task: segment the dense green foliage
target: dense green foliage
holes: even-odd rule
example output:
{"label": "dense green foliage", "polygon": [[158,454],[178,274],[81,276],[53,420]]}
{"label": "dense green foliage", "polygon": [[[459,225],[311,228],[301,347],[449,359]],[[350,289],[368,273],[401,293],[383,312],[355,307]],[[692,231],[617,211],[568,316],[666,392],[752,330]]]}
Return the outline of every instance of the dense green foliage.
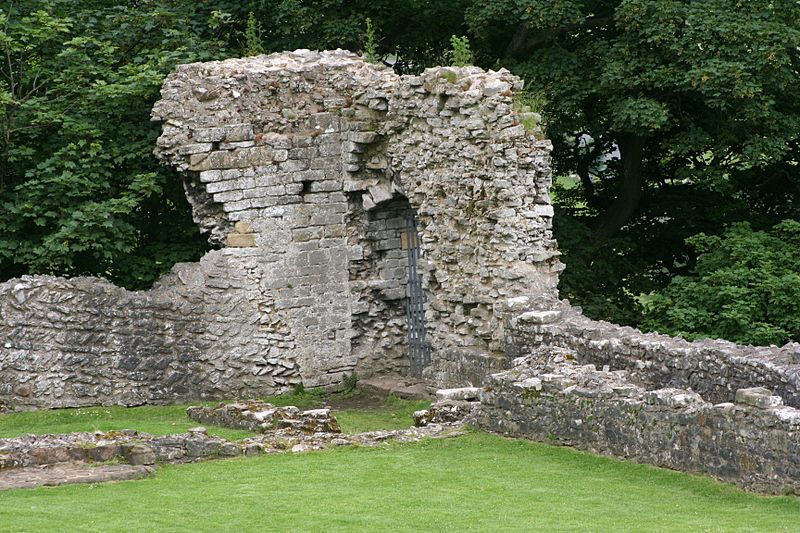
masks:
{"label": "dense green foliage", "polygon": [[697,254],[684,241],[696,233],[718,234],[735,221],[749,220],[759,230],[788,218],[800,219],[800,87],[800,5],[790,0],[712,0],[701,2],[646,0],[563,1],[559,2],[503,0],[489,3],[474,3],[466,14],[480,58],[487,64],[498,60],[546,92],[545,114],[548,136],[553,140],[555,172],[580,176],[580,187],[556,192],[559,208],[555,226],[567,268],[561,283],[562,294],[580,304],[593,316],[637,325],[642,319],[638,295],[662,289],[674,275],[688,275]]}
{"label": "dense green foliage", "polygon": [[768,231],[753,231],[748,223],[736,224],[721,236],[708,236],[701,234],[688,240],[690,245],[698,251],[699,256],[691,276],[679,276],[673,279],[665,290],[655,295],[647,307],[645,326],[660,331],[684,335],[689,338],[704,337],[721,337],[741,343],[763,344],[780,344],[800,337],[800,222],[787,220]]}
{"label": "dense green foliage", "polygon": [[177,64],[295,48],[363,48],[367,16],[380,21],[372,38],[376,57],[396,55],[398,68],[417,69],[440,62],[453,28],[460,28],[465,2],[344,2],[340,0],[261,2],[144,0],[133,2],[81,1],[78,9],[72,0],[7,0],[0,5],[0,108],[0,280],[24,274],[99,275],[130,288],[145,288],[177,261],[194,260],[208,248],[192,221],[178,175],[158,164],[151,152],[161,126],[149,123],[149,114],[164,78]]}
{"label": "dense green foliage", "polygon": [[464,437],[374,448],[350,448],[299,454],[282,454],[161,467],[152,479],[100,485],[77,485],[5,492],[0,495],[0,531],[127,532],[141,524],[143,529],[157,531],[425,531],[668,532],[685,531],[778,533],[796,531],[800,516],[800,504],[795,497],[761,497],[704,478],[535,443],[476,433]]}
{"label": "dense green foliage", "polygon": [[101,1],[83,1],[79,10],[71,0],[29,0],[4,3],[0,16],[2,59],[0,66],[0,268],[5,278],[24,273],[96,274],[133,288],[148,286],[159,273],[179,260],[193,259],[206,247],[191,221],[179,178],[157,164],[152,152],[160,127],[149,123],[150,112],[164,78],[178,63],[218,57],[221,44],[194,22],[188,4],[176,8],[173,2],[154,0],[118,4]]}
{"label": "dense green foliage", "polygon": [[462,67],[473,65],[474,60],[473,54],[470,48],[468,37],[464,36],[459,37],[453,34],[450,41],[451,43],[451,48],[447,53],[451,66]]}
{"label": "dense green foliage", "polygon": [[[358,0],[308,0],[248,1],[219,0],[212,2],[216,9],[226,14],[232,22],[229,26],[233,42],[237,33],[242,31],[241,21],[247,20],[248,12],[252,11],[261,25],[264,49],[268,51],[292,50],[297,48],[326,49],[340,48],[368,52],[378,58],[392,58],[395,69],[402,72],[413,71],[445,62],[445,51],[449,49],[451,36],[464,34],[464,14],[471,0]],[[370,42],[368,32],[374,32],[374,37]],[[366,19],[370,19],[371,30],[368,30]]]}
{"label": "dense green foliage", "polygon": [[[396,0],[252,0],[145,0],[123,3],[84,0],[76,10],[70,0],[7,0],[1,9],[0,118],[0,280],[25,273],[98,274],[129,287],[144,288],[175,261],[195,259],[207,246],[190,219],[178,176],[157,164],[151,152],[159,128],[147,120],[162,80],[176,63],[299,48],[344,48],[366,52],[371,60],[391,63],[398,72],[413,72],[434,64],[472,62],[484,67],[506,67],[527,80],[529,107],[543,114],[557,175],[578,177],[578,186],[555,188],[556,232],[566,265],[560,292],[592,316],[632,325],[644,325],[643,295],[659,294],[676,275],[701,282],[695,264],[699,250],[686,240],[696,234],[719,235],[737,222],[748,222],[755,231],[766,230],[785,220],[800,220],[800,6],[792,0],[709,0],[702,2],[651,0],[554,1]],[[715,336],[721,328],[703,330],[675,324],[667,329]],[[672,297],[658,300],[661,312],[667,313]],[[651,306],[646,323],[651,327],[668,327],[653,321]]]}

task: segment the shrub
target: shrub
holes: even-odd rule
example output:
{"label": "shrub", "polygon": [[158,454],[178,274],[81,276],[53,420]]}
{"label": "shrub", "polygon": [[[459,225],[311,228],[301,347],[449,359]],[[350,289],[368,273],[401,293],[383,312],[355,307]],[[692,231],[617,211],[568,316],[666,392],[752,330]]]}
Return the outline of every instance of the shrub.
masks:
{"label": "shrub", "polygon": [[375,29],[371,19],[368,17],[365,21],[366,26],[365,37],[365,41],[363,54],[367,61],[373,63],[378,63],[381,59],[377,49],[378,44]]}
{"label": "shrub", "polygon": [[709,236],[702,233],[687,239],[687,243],[698,251],[699,255],[692,275],[675,277],[664,290],[655,294],[645,305],[645,328],[672,334],[679,334],[691,339],[706,337],[718,337],[741,343],[764,345],[769,344],[781,344],[791,340],[800,341],[800,228],[800,221],[785,220],[767,231],[755,231],[745,222],[735,224],[720,236]]}
{"label": "shrub", "polygon": [[464,36],[459,37],[452,35],[450,40],[451,48],[448,52],[450,62],[450,66],[461,67],[472,65],[473,61],[473,54],[471,50],[468,38]]}

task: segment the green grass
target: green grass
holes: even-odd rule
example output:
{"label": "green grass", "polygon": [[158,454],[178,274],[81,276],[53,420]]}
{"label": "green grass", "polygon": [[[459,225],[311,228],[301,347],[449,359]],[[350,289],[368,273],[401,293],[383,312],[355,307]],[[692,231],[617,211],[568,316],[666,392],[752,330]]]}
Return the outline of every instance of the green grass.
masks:
{"label": "green grass", "polygon": [[[371,448],[347,448],[307,454],[288,454],[162,467],[153,479],[115,484],[71,486],[0,492],[0,531],[420,531],[504,531],[769,532],[800,531],[800,498],[755,496],[705,478],[594,456],[569,449],[476,433],[455,439]],[[0,415],[0,437],[23,434],[130,428],[157,434],[181,432],[197,424],[185,417],[183,405],[129,408],[83,408]],[[410,402],[391,397],[382,403],[361,405],[359,397],[338,399],[345,408],[336,412],[345,433],[410,427],[412,411],[426,407],[428,402]],[[326,397],[313,391],[265,398],[275,404],[312,408],[324,405]],[[250,435],[243,431],[209,428],[213,433],[234,439]]]}
{"label": "green grass", "polygon": [[286,454],[162,467],[153,479],[95,486],[77,485],[0,493],[0,531],[104,531],[472,531],[617,532],[784,532],[800,530],[800,499],[754,496],[708,479],[529,442],[475,433],[460,438],[375,448],[353,448],[303,454]]}
{"label": "green grass", "polygon": [[[147,406],[127,408],[123,407],[100,407],[48,410],[16,413],[0,415],[0,438],[20,436],[26,434],[64,433],[82,431],[133,429],[143,432],[159,435],[181,433],[200,424],[186,417],[185,409],[189,405],[168,405],[166,406]],[[254,435],[250,432],[211,426],[207,426],[210,434],[218,435],[230,439],[239,439]]]}
{"label": "green grass", "polygon": [[[157,435],[185,432],[189,428],[199,425],[185,415],[186,405],[127,407],[98,407],[25,412],[0,415],[0,438],[32,434],[63,433],[78,431],[133,429]],[[390,397],[384,402],[371,405],[367,408],[348,408],[334,411],[344,432],[349,434],[382,429],[397,429],[410,427],[413,422],[411,414],[416,410],[426,408],[430,402],[408,401]],[[293,393],[263,399],[279,406],[294,405],[303,409],[315,408],[324,405],[327,397],[314,391],[297,394]],[[235,440],[251,436],[252,432],[208,426],[209,433]],[[213,401],[204,405],[215,405]]]}
{"label": "green grass", "polygon": [[394,397],[389,397],[383,404],[366,409],[349,408],[334,412],[344,433],[352,434],[369,431],[382,430],[388,430],[408,428],[413,425],[413,411],[429,408],[430,401],[412,401],[404,400]]}

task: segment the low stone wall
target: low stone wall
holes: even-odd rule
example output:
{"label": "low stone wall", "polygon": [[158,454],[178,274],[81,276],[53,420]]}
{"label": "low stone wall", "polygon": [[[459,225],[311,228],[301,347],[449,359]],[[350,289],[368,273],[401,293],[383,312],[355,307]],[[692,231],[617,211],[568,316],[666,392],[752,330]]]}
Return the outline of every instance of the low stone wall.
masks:
{"label": "low stone wall", "polygon": [[0,439],[0,477],[6,472],[22,468],[68,463],[100,463],[117,460],[136,465],[183,462],[269,453],[313,451],[335,446],[375,446],[388,441],[414,442],[427,438],[446,438],[462,435],[464,431],[460,422],[431,424],[421,428],[415,427],[389,431],[373,431],[351,435],[334,432],[307,432],[289,428],[268,431],[261,435],[236,441],[232,441],[208,434],[205,428],[199,427],[180,434],[156,436],[131,430],[104,432],[33,436]]}
{"label": "low stone wall", "polygon": [[629,371],[634,381],[647,388],[674,387],[691,389],[710,402],[732,402],[738,389],[759,386],[766,387],[782,397],[787,405],[800,407],[800,344],[791,343],[781,347],[764,347],[742,346],[724,340],[705,340],[690,342],[683,339],[660,334],[644,333],[632,328],[589,319],[580,313],[580,309],[562,303],[539,310],[529,309],[534,303],[527,298],[519,298],[509,304],[515,310],[505,327],[509,358],[522,356],[544,347],[559,347],[571,350],[579,362]]}
{"label": "low stone wall", "polygon": [[87,278],[24,277],[0,285],[0,402],[16,409],[67,407],[107,404],[134,405],[186,400],[273,394],[301,381],[298,365],[290,350],[292,340],[264,331],[252,292],[258,288],[245,276],[245,265],[254,259],[240,248],[210,252],[200,263],[178,265],[150,291],[130,292],[102,280]]}
{"label": "low stone wall", "polygon": [[155,436],[131,430],[92,433],[84,432],[59,435],[27,436],[0,440],[0,472],[14,468],[49,465],[68,462],[104,462],[119,460],[135,464],[153,464],[157,462],[189,461],[202,458],[235,456],[245,453],[256,453],[255,449],[251,450],[222,438],[209,435],[199,427],[197,431],[165,436]]}
{"label": "low stone wall", "polygon": [[205,424],[231,428],[265,432],[276,429],[293,429],[306,434],[319,433],[340,433],[341,429],[336,418],[331,415],[330,409],[322,409],[302,410],[294,406],[278,407],[268,403],[256,400],[249,400],[226,404],[220,404],[215,407],[194,406],[187,409],[187,415],[193,420]]}
{"label": "low stone wall", "polygon": [[772,493],[800,493],[800,410],[782,405],[780,397],[763,388],[741,389],[735,393],[736,403],[711,404],[696,393],[686,389],[664,388],[649,391],[631,382],[627,371],[598,371],[595,366],[576,364],[574,352],[555,349],[517,360],[513,369],[491,376],[481,398],[482,406],[477,422],[480,427],[500,433],[553,443],[673,469],[706,473],[749,490]]}

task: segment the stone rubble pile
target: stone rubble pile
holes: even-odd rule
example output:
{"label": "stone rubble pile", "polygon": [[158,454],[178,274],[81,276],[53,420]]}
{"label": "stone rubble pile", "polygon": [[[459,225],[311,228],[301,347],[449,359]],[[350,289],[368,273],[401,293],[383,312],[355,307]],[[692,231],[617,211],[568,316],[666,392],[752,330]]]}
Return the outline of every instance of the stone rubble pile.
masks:
{"label": "stone rubble pile", "polygon": [[466,388],[441,389],[436,392],[437,399],[428,409],[416,411],[413,415],[415,427],[426,427],[433,424],[474,424],[480,407],[480,389],[476,387],[464,387]]}
{"label": "stone rubble pile", "polygon": [[192,419],[203,424],[239,429],[264,432],[277,429],[293,429],[307,434],[316,433],[340,433],[341,429],[336,418],[330,413],[330,409],[323,409],[301,410],[294,406],[278,407],[268,403],[256,400],[248,400],[232,403],[221,403],[214,407],[205,407],[197,406],[187,408],[187,416]]}

